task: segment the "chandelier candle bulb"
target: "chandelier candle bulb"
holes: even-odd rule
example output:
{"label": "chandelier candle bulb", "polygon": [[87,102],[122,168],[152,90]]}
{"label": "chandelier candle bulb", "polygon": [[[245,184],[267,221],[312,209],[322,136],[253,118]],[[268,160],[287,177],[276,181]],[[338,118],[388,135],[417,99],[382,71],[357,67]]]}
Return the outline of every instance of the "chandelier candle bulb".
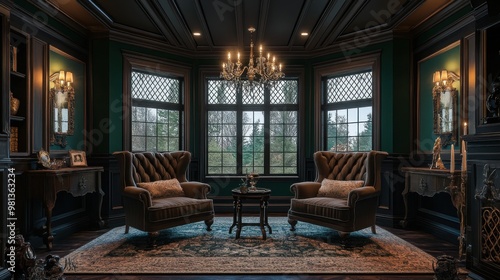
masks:
{"label": "chandelier candle bulb", "polygon": [[450,173],[454,173],[455,171],[455,163],[454,148],[454,144],[451,144],[450,153]]}

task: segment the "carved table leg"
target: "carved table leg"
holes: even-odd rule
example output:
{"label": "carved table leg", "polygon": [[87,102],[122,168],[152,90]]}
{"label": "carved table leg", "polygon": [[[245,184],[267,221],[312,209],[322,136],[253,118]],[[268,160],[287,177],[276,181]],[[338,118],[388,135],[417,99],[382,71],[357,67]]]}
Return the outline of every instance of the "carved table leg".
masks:
{"label": "carved table leg", "polygon": [[105,223],[103,219],[102,220],[101,212],[104,194],[105,194],[101,187],[101,173],[99,172],[96,173],[98,174],[96,190],[98,198],[97,203],[98,201],[98,206],[96,216],[95,218],[98,228],[101,229],[105,227]]}
{"label": "carved table leg", "polygon": [[262,235],[263,240],[266,240],[266,232],[264,227],[265,223],[265,200],[263,197],[260,201],[260,216],[259,223]]}
{"label": "carved table leg", "polygon": [[400,225],[404,228],[406,228],[408,224],[408,196],[410,184],[410,176],[407,172],[405,175],[405,188],[402,194],[405,207],[405,215],[404,219],[400,221]]}
{"label": "carved table leg", "polygon": [[232,232],[232,230],[237,224],[237,197],[233,196],[233,222],[229,229],[229,234],[233,233]]}
{"label": "carved table leg", "polygon": [[240,234],[242,229],[242,203],[241,198],[238,198],[236,207],[237,211],[237,228],[236,235],[235,239],[239,239],[240,238]]}
{"label": "carved table leg", "polygon": [[269,234],[272,234],[272,230],[268,222],[268,198],[266,198],[264,202],[264,208],[265,214],[264,212],[265,221],[264,225],[267,226],[268,230],[269,230]]}
{"label": "carved table leg", "polygon": [[48,250],[52,250],[54,237],[52,234],[52,228],[51,224],[52,216],[52,211],[55,205],[56,198],[56,194],[52,192],[48,191],[45,194],[44,204],[46,212],[46,221],[45,225],[46,227],[46,231],[43,236],[43,241],[46,246]]}

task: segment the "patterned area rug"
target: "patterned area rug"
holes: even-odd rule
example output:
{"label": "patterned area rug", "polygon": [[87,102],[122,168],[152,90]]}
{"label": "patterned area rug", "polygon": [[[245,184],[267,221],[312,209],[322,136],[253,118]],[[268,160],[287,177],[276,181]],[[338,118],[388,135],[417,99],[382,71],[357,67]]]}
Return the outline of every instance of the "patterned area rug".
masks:
{"label": "patterned area rug", "polygon": [[[433,273],[432,266],[435,258],[412,245],[381,228],[377,228],[377,234],[372,234],[370,228],[352,233],[347,242],[343,242],[336,232],[327,228],[299,222],[295,232],[290,232],[286,217],[269,217],[269,223],[272,228],[272,234],[268,234],[266,240],[262,240],[260,229],[253,226],[243,227],[240,239],[235,240],[235,228],[231,235],[227,232],[232,222],[232,217],[217,217],[212,226],[213,231],[207,232],[203,222],[182,226],[161,231],[155,247],[148,246],[146,233],[131,228],[129,234],[124,234],[124,227],[115,228],[76,250],[60,261],[66,265],[65,274],[129,274],[136,273],[159,274],[270,274],[323,274],[338,273],[342,274],[387,273]],[[258,222],[256,217],[246,217],[243,222]]]}

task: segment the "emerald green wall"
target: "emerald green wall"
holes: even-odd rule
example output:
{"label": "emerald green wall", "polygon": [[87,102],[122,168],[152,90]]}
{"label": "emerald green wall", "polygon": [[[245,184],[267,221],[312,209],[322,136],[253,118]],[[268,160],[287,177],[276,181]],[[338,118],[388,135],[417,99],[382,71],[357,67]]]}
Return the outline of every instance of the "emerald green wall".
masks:
{"label": "emerald green wall", "polygon": [[[123,51],[146,55],[150,57],[155,57],[181,63],[185,65],[191,65],[193,61],[183,57],[169,53],[105,39],[96,39],[91,42],[93,69],[93,127],[90,141],[93,145],[92,149],[93,153],[110,154],[116,151],[123,150],[123,85]],[[196,139],[200,138],[197,132],[199,130],[195,125],[190,126],[191,138]],[[192,110],[194,115],[190,117],[193,121],[200,117],[197,114],[200,110]],[[191,95],[192,102],[196,103],[196,98],[192,90]],[[187,147],[186,149],[192,151],[194,147]],[[191,88],[193,88],[193,78],[191,81]]]}
{"label": "emerald green wall", "polygon": [[[418,99],[420,104],[418,113],[419,129],[419,146],[422,151],[431,151],[435,140],[437,136],[434,133],[433,125],[434,123],[432,90],[434,85],[432,80],[433,72],[445,69],[460,75],[460,44],[448,50],[434,55],[432,55],[418,63],[419,85]],[[460,89],[460,81],[455,81],[453,85],[455,88]],[[458,100],[462,100],[460,98],[461,94],[459,90],[458,95]],[[459,108],[456,109],[460,112]]]}
{"label": "emerald green wall", "polygon": [[84,150],[85,148],[84,144],[85,117],[86,81],[86,77],[85,64],[71,57],[70,56],[59,51],[49,50],[49,76],[62,70],[64,71],[73,73],[73,86],[75,94],[74,111],[74,134],[66,137],[67,145],[63,147],[56,145],[50,145],[50,151],[63,150]]}

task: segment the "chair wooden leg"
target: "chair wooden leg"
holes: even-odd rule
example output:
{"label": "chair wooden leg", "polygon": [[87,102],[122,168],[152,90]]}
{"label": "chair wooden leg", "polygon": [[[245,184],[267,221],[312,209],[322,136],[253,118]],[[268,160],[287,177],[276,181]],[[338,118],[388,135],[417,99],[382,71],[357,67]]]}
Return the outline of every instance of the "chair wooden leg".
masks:
{"label": "chair wooden leg", "polygon": [[212,230],[211,227],[212,223],[213,225],[214,220],[212,219],[208,220],[205,220],[205,223],[207,227],[207,231],[211,231]]}
{"label": "chair wooden leg", "polygon": [[129,225],[126,225],[125,228],[125,234],[128,234],[129,232]]}
{"label": "chair wooden leg", "polygon": [[372,225],[371,228],[372,233],[375,234],[376,234],[376,225]]}
{"label": "chair wooden leg", "polygon": [[148,246],[153,247],[154,247],[158,244],[156,244],[157,240],[157,238],[159,235],[159,231],[155,231],[157,232],[148,232]]}
{"label": "chair wooden leg", "polygon": [[297,223],[297,221],[292,219],[288,218],[288,222],[291,226],[290,231],[295,231],[295,227]]}
{"label": "chair wooden leg", "polygon": [[342,240],[344,240],[348,238],[350,234],[349,232],[339,232],[339,234]]}

